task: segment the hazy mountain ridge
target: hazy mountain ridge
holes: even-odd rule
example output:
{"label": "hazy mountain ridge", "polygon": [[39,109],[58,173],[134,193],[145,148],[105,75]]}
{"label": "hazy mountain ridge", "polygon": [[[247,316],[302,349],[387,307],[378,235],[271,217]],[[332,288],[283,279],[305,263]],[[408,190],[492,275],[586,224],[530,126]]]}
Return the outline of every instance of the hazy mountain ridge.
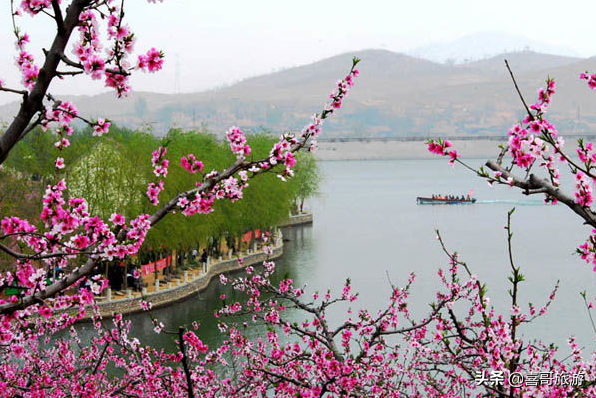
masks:
{"label": "hazy mountain ridge", "polygon": [[520,36],[501,31],[481,31],[452,40],[444,42],[434,43],[416,48],[406,52],[413,56],[430,60],[435,62],[459,64],[460,63],[467,63],[494,57],[500,54],[527,51],[532,51],[547,54],[557,54],[570,57],[576,57],[579,55],[573,50],[563,46],[557,46]]}
{"label": "hazy mountain ridge", "polygon": [[504,61],[506,58],[513,70],[518,74],[556,68],[580,62],[583,58],[541,53],[530,51],[521,51],[519,52],[504,53],[492,57],[466,63],[458,66],[477,70],[481,70],[487,73],[495,73],[508,76]]}
{"label": "hazy mountain ridge", "polygon": [[[596,93],[591,92],[578,78],[579,72],[596,69],[596,58],[585,59],[537,53],[529,51],[505,54],[482,60],[458,65],[441,64],[385,50],[366,50],[331,57],[314,63],[244,80],[232,86],[208,92],[178,95],[137,92],[124,100],[118,100],[110,93],[93,96],[62,97],[74,102],[82,114],[89,117],[107,117],[119,124],[135,127],[152,124],[156,133],[161,134],[172,126],[191,128],[206,125],[212,131],[220,134],[234,124],[246,129],[268,128],[276,132],[296,131],[306,124],[312,114],[320,110],[337,79],[343,77],[350,67],[352,55],[361,58],[361,74],[342,111],[325,125],[328,137],[419,136],[505,134],[508,128],[524,114],[503,62],[507,57],[528,102],[535,101],[535,93],[547,76],[556,77],[559,87],[549,116],[562,130],[583,131],[596,131]],[[17,103],[0,107],[0,119],[8,121],[17,109]]]}

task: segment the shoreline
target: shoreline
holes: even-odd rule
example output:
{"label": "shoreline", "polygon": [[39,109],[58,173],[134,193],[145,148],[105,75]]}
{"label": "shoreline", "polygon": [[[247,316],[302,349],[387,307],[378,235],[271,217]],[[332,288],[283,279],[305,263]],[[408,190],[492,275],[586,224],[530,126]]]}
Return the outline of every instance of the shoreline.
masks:
{"label": "shoreline", "polygon": [[[369,160],[401,160],[436,159],[437,156],[429,153],[424,141],[348,141],[344,142],[336,141],[323,141],[318,143],[318,149],[314,153],[317,160],[326,161]],[[499,150],[498,146],[507,141],[494,139],[490,140],[461,140],[455,139],[451,140],[453,148],[457,150],[460,156],[467,158],[494,158],[499,154]]]}
{"label": "shoreline", "polygon": [[279,224],[277,228],[284,228],[302,225],[311,224],[313,223],[313,214],[306,212],[307,213],[302,213],[290,216],[287,220]]}
{"label": "shoreline", "polygon": [[[264,261],[276,259],[283,255],[283,233],[279,230],[272,248],[272,253],[268,256],[263,250],[250,250],[244,253],[242,266],[238,261],[239,257],[221,258],[212,263],[208,264],[207,273],[202,273],[199,269],[184,271],[183,279],[178,279],[177,283],[171,282],[163,288],[144,295],[137,293],[130,297],[110,299],[106,301],[96,302],[102,318],[109,319],[115,314],[128,315],[143,312],[140,304],[142,300],[152,303],[152,309],[162,308],[190,299],[206,289],[214,278],[222,274],[230,273],[241,270],[247,266],[258,264]],[[288,217],[286,221],[280,224],[278,228],[284,228],[313,223],[312,213],[304,213]],[[91,309],[87,307],[87,312],[77,323],[91,322],[93,313]],[[71,309],[68,313],[74,314],[76,312]]]}

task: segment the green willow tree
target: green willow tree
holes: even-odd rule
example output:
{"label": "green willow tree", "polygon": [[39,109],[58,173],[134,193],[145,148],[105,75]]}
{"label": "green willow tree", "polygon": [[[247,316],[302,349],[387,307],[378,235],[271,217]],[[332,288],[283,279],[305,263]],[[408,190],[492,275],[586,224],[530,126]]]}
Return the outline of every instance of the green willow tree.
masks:
{"label": "green willow tree", "polygon": [[[192,153],[205,163],[204,172],[222,169],[235,160],[227,145],[205,131],[185,131],[173,129],[162,139],[143,132],[112,126],[110,134],[99,141],[94,139],[90,129],[78,130],[71,138],[71,147],[61,154],[71,166],[66,174],[54,168],[54,158],[45,152],[37,152],[35,148],[51,147],[55,138],[49,133],[39,130],[27,136],[15,149],[22,154],[10,158],[0,179],[0,183],[11,183],[18,176],[26,175],[22,187],[14,191],[3,190],[5,194],[24,195],[28,192],[34,199],[28,203],[39,203],[48,181],[63,177],[68,183],[70,196],[78,196],[88,198],[90,213],[107,220],[113,212],[119,212],[130,218],[137,214],[151,211],[152,207],[145,194],[148,183],[156,180],[149,167],[152,151],[161,144],[167,144],[169,159],[178,159]],[[300,203],[316,192],[320,178],[316,162],[311,154],[300,154],[295,177],[283,182],[273,173],[266,173],[251,181],[249,188],[244,191],[244,199],[236,203],[221,201],[216,204],[216,211],[202,217],[187,217],[181,214],[174,214],[155,226],[148,235],[143,250],[145,254],[164,249],[170,251],[188,252],[198,247],[205,248],[226,241],[229,247],[234,245],[245,232],[257,229],[269,229],[279,224]],[[195,177],[177,165],[171,165],[165,191],[161,195],[169,197],[193,183]],[[264,132],[248,136],[254,159],[266,157],[277,138]],[[27,205],[20,209],[8,209],[10,214],[25,212],[36,213],[42,209]],[[7,200],[14,204],[23,202],[15,200]]]}
{"label": "green willow tree", "polygon": [[291,183],[292,194],[296,201],[296,210],[303,213],[305,200],[317,194],[319,185],[321,181],[322,177],[317,166],[316,160],[313,154],[309,152],[300,152],[297,156],[297,164],[294,170],[296,174]]}
{"label": "green willow tree", "polygon": [[[145,243],[149,247],[158,247],[162,245],[184,251],[200,246],[204,247],[212,244],[214,239],[220,241],[225,239],[231,242],[246,232],[256,229],[269,229],[286,219],[296,200],[293,178],[284,183],[274,173],[262,175],[250,182],[251,186],[244,191],[244,199],[236,203],[217,202],[216,211],[200,218],[186,217],[180,214],[176,214],[161,223],[151,230]],[[205,172],[223,168],[235,160],[226,145],[210,134],[173,130],[164,138],[168,145],[168,155],[177,159],[192,152],[205,163]],[[192,182],[194,177],[180,167],[172,167],[168,176],[165,195],[173,193]],[[251,156],[258,158],[266,156],[275,141],[275,137],[263,133],[250,135],[248,138],[253,152]]]}

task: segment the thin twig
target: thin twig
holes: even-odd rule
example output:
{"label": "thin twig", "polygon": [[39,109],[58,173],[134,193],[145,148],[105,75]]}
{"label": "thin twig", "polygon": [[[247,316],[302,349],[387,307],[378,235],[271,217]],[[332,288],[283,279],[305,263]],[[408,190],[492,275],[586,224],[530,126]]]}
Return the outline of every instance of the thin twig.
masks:
{"label": "thin twig", "polygon": [[519,88],[513,73],[509,65],[507,60],[505,59],[504,61],[508,70],[516,90],[520,98],[520,99],[524,106],[530,118],[530,120],[535,120],[534,116],[531,112]]}

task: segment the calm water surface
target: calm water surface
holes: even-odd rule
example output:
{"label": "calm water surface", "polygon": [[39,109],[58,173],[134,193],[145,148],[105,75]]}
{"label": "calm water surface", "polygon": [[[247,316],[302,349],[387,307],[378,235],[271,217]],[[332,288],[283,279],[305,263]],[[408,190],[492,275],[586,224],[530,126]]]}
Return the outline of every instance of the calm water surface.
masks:
{"label": "calm water surface", "polygon": [[[569,335],[575,335],[587,349],[594,350],[594,335],[579,292],[586,289],[593,297],[596,293],[596,274],[573,253],[590,231],[564,206],[544,206],[538,198],[528,199],[515,190],[501,187],[492,188],[461,167],[449,168],[444,160],[401,160],[383,161],[321,162],[324,178],[320,195],[309,203],[315,218],[313,226],[297,227],[285,231],[286,244],[284,257],[277,261],[280,276],[288,275],[301,284],[307,284],[310,291],[340,288],[345,278],[351,278],[355,291],[361,292],[354,308],[380,309],[389,295],[388,277],[395,284],[404,284],[409,272],[415,272],[417,276],[411,299],[413,313],[422,316],[429,310],[427,304],[434,299],[433,290],[438,285],[436,274],[438,267],[446,266],[447,260],[435,238],[434,230],[439,229],[450,249],[457,250],[478,277],[488,284],[490,298],[495,305],[508,313],[507,277],[510,271],[506,250],[506,234],[504,228],[507,211],[515,206],[514,225],[515,260],[528,280],[521,285],[520,302],[540,305],[545,302],[557,280],[562,280],[559,294],[548,315],[522,330],[525,334],[564,346]],[[170,329],[196,320],[201,322],[200,335],[206,342],[214,344],[220,340],[212,314],[218,307],[220,293],[232,293],[214,281],[205,292],[184,302],[153,312]],[[414,198],[435,193],[466,195],[473,188],[480,203],[473,205],[441,206],[417,206]],[[146,314],[132,315],[135,333],[147,342],[166,347],[172,346],[171,337],[153,334],[151,322]],[[337,322],[341,317],[339,311],[330,315]]]}

